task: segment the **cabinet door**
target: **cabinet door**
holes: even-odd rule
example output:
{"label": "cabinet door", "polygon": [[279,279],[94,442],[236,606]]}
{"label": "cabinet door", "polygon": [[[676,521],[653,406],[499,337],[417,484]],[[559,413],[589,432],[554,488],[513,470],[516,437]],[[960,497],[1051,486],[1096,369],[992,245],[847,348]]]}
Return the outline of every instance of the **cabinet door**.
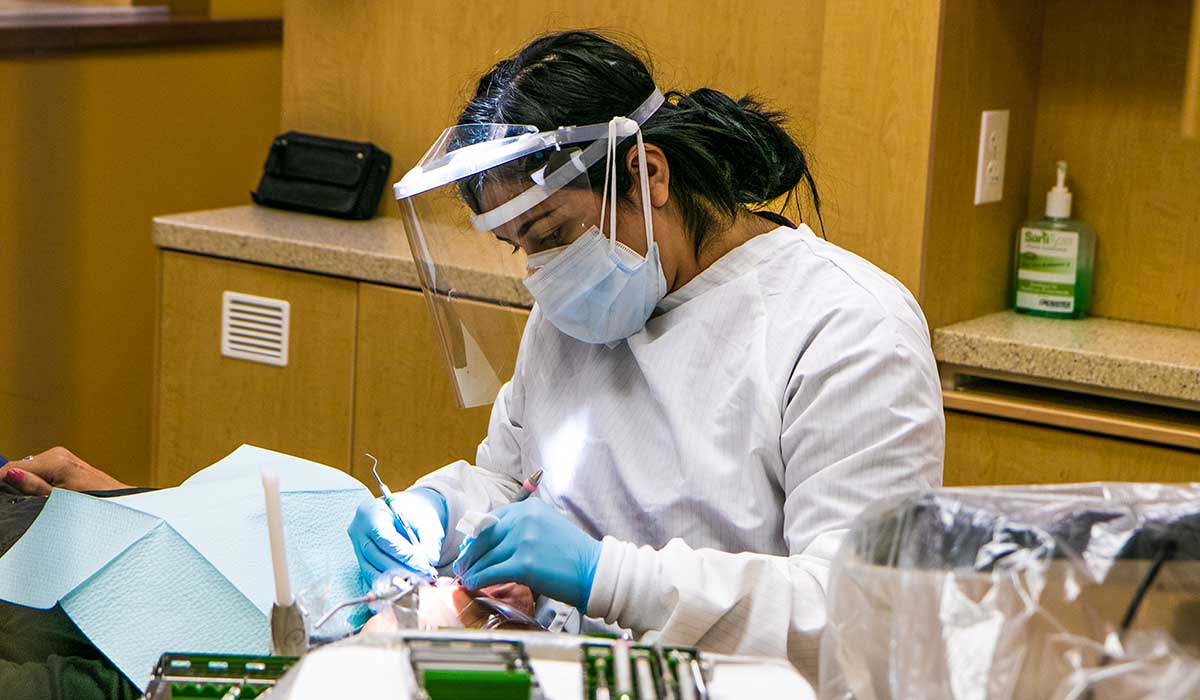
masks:
{"label": "cabinet door", "polygon": [[[161,256],[161,271],[154,458],[155,483],[162,486],[173,485],[246,442],[344,469],[350,458],[356,303],[356,282],[164,250]],[[221,355],[221,318],[223,291],[233,291],[290,302],[290,326],[287,365],[280,367]]]}
{"label": "cabinet door", "polygon": [[[421,292],[364,283],[360,285],[356,375],[353,474],[365,483],[371,483],[370,462],[362,455],[369,452],[380,460],[380,472],[394,490],[409,486],[419,476],[461,458],[473,463],[478,442],[486,435],[491,406],[463,409],[457,408],[436,330]],[[479,313],[512,314],[523,323],[528,314],[526,310],[480,304]],[[517,346],[510,348],[515,359]]]}
{"label": "cabinet door", "polygon": [[1001,484],[1073,483],[1097,481],[1179,482],[1200,480],[1200,452],[952,411],[946,411],[945,485],[950,486]]}

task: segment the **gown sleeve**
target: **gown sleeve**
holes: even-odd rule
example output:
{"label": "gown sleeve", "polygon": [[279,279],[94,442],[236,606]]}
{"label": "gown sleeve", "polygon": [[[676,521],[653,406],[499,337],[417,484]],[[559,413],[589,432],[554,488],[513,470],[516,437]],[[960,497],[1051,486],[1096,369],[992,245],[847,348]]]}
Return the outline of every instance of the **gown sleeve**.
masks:
{"label": "gown sleeve", "polygon": [[787,556],[696,549],[675,538],[659,550],[605,537],[586,612],[667,644],[692,645],[718,652],[785,657],[815,682],[819,639],[825,620],[826,584],[831,561],[853,517],[869,502],[885,494],[941,484],[944,433],[940,388],[924,322],[860,312],[832,316],[802,349],[783,397],[780,443],[784,462],[783,505]]}
{"label": "gown sleeve", "polygon": [[451,563],[457,555],[463,537],[455,531],[455,526],[463,514],[469,511],[490,511],[511,501],[518,493],[527,475],[522,462],[522,445],[524,440],[523,411],[525,398],[524,369],[532,344],[530,337],[539,320],[536,307],[529,317],[519,351],[513,378],[502,386],[493,405],[486,437],[479,443],[474,464],[461,459],[416,480],[412,488],[423,487],[437,492],[446,499],[448,512],[446,537],[443,542],[442,557],[437,566]]}

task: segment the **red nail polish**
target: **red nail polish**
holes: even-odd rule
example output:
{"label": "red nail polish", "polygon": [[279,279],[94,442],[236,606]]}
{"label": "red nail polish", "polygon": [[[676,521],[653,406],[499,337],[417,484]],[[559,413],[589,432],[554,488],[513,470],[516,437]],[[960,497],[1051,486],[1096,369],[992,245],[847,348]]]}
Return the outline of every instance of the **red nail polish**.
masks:
{"label": "red nail polish", "polygon": [[19,486],[23,481],[25,477],[25,473],[21,470],[11,467],[5,476],[5,481],[14,486]]}

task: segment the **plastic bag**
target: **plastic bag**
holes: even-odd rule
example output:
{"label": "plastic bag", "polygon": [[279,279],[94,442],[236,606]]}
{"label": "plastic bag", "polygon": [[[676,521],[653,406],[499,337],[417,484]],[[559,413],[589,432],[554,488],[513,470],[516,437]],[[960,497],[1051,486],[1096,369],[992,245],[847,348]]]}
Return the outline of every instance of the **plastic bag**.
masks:
{"label": "plastic bag", "polygon": [[[844,541],[830,572],[827,627],[821,647],[820,697],[826,700],[905,698],[984,700],[1052,697],[1090,699],[1169,695],[1195,665],[1200,647],[1200,485],[1086,484],[1061,486],[945,489],[883,500],[863,512]],[[1151,671],[1165,664],[1175,670],[1170,674]]]}

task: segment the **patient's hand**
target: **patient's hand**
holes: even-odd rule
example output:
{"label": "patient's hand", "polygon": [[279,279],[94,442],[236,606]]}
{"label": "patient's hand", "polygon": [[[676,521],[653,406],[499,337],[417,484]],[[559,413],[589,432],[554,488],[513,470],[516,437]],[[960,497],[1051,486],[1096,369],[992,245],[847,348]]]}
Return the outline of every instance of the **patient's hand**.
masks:
{"label": "patient's hand", "polygon": [[54,447],[29,459],[10,462],[0,469],[0,478],[11,486],[28,495],[48,495],[53,487],[76,491],[93,491],[131,488],[84,461],[63,447]]}

